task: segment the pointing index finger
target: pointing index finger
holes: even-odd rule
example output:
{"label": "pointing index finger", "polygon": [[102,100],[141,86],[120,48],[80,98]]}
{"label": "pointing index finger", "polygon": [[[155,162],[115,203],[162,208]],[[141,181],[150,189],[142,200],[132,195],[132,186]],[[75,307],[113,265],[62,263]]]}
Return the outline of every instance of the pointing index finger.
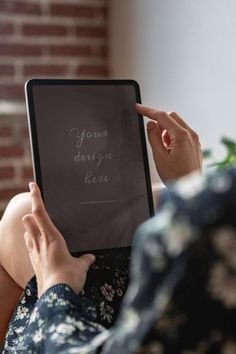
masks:
{"label": "pointing index finger", "polygon": [[135,106],[136,111],[140,114],[145,116],[157,122],[161,130],[169,130],[167,131],[174,130],[179,130],[181,127],[165,112],[154,109],[137,103]]}

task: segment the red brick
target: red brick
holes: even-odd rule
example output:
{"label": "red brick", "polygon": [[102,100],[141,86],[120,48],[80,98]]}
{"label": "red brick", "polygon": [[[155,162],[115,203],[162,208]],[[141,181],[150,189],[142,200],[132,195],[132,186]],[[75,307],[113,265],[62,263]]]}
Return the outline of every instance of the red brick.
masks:
{"label": "red brick", "polygon": [[1,181],[3,179],[13,178],[14,176],[14,168],[11,166],[7,166],[9,167],[0,167],[0,177]]}
{"label": "red brick", "polygon": [[14,30],[14,27],[12,23],[0,23],[0,34],[2,35],[6,35],[13,34]]}
{"label": "red brick", "polygon": [[1,138],[5,137],[9,137],[12,136],[12,129],[9,127],[5,126],[1,126],[0,129],[0,136]]}
{"label": "red brick", "polygon": [[8,199],[7,200],[20,193],[28,191],[27,187],[11,187],[13,188],[8,188],[0,189],[0,200],[4,200]]}
{"label": "red brick", "polygon": [[60,25],[44,24],[24,24],[22,28],[23,34],[26,36],[63,36],[67,35],[68,31],[68,28],[64,26]]}
{"label": "red brick", "polygon": [[22,127],[21,130],[20,135],[21,133],[21,137],[26,138],[28,141],[29,137],[29,132],[28,127]]}
{"label": "red brick", "polygon": [[97,76],[107,76],[108,74],[108,68],[105,66],[87,65],[83,65],[79,66],[76,74],[79,75]]}
{"label": "red brick", "polygon": [[107,33],[107,30],[105,26],[101,27],[103,26],[86,27],[84,26],[77,26],[76,29],[76,34],[80,37],[88,37],[101,38],[106,37]]}
{"label": "red brick", "polygon": [[106,55],[106,48],[103,46],[98,46],[78,45],[53,45],[55,46],[50,46],[48,47],[49,53],[53,56],[68,56],[72,57],[75,56],[92,56],[105,57]]}
{"label": "red brick", "polygon": [[1,64],[0,65],[0,76],[13,76],[15,72],[15,69],[13,65]]}
{"label": "red brick", "polygon": [[6,44],[1,43],[3,44],[0,44],[0,55],[13,56],[37,56],[41,55],[42,51],[42,48],[38,45],[34,45],[16,44],[18,43],[13,44],[9,44],[5,43]]}
{"label": "red brick", "polygon": [[90,46],[85,45],[55,45],[53,46],[49,46],[49,53],[53,56],[90,56],[92,55],[92,51]]}
{"label": "red brick", "polygon": [[33,179],[33,170],[31,166],[24,166],[22,170],[22,177],[26,179]]}
{"label": "red brick", "polygon": [[40,76],[48,76],[65,75],[67,71],[67,67],[64,65],[45,65],[41,64],[43,65],[25,65],[24,70],[24,75],[29,76],[35,76],[33,75]]}
{"label": "red brick", "polygon": [[92,50],[93,56],[106,57],[107,57],[107,47],[105,46],[94,46],[90,49]]}
{"label": "red brick", "polygon": [[0,158],[4,158],[19,157],[23,156],[24,152],[23,148],[21,146],[17,145],[13,145],[9,146],[0,146]]}
{"label": "red brick", "polygon": [[25,96],[24,95],[24,87],[22,83],[22,85],[12,84],[1,84],[0,82],[0,99],[15,100],[13,99],[20,100],[24,100]]}
{"label": "red brick", "polygon": [[85,18],[94,18],[100,16],[101,16],[105,17],[106,13],[106,11],[104,7],[89,6],[83,5],[69,4],[65,4],[53,3],[50,8],[50,12],[52,15],[68,17]]}
{"label": "red brick", "polygon": [[39,15],[42,13],[40,5],[35,3],[31,3],[23,1],[17,1],[1,0],[0,3],[0,13],[4,13],[17,14],[17,15],[22,14],[32,14]]}

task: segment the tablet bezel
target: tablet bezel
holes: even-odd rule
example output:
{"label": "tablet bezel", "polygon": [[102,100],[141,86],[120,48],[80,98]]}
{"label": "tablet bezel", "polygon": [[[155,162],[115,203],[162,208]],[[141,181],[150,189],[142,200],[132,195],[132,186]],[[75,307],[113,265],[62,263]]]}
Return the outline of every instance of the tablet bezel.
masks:
{"label": "tablet bezel", "polygon": [[[87,85],[123,85],[133,86],[135,89],[135,94],[137,103],[141,103],[141,98],[139,85],[135,80],[125,79],[117,80],[119,79],[45,79],[31,79],[25,83],[25,91],[28,121],[30,141],[31,151],[32,157],[34,178],[41,191],[42,197],[44,199],[43,185],[42,181],[38,140],[36,123],[33,92],[33,87],[41,85],[46,86],[53,86],[57,85],[64,86],[72,85],[76,86]],[[144,118],[139,114],[139,129],[141,140],[142,152],[145,176],[147,194],[150,217],[154,216],[154,209],[152,193],[151,182],[147,150],[144,126]],[[86,253],[100,254],[123,253],[130,253],[132,246],[127,247],[109,248],[108,249],[80,251],[71,253],[76,257]]]}

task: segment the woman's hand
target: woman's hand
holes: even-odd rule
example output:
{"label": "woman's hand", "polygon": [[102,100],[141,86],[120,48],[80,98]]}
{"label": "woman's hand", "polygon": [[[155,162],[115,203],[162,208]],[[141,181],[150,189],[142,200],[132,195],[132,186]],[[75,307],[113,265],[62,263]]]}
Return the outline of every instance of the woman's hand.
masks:
{"label": "woman's hand", "polygon": [[160,111],[144,106],[140,104],[136,104],[136,112],[149,118],[153,121],[147,123],[147,128],[148,138],[151,146],[156,167],[158,173],[163,182],[166,182],[170,180],[175,180],[196,170],[201,170],[202,166],[202,152],[198,136],[184,121],[178,114],[173,112],[168,114],[168,113]]}
{"label": "woman's hand", "polygon": [[28,214],[23,217],[22,221],[26,230],[24,237],[31,261],[37,280],[39,297],[49,288],[54,285],[61,283],[67,284],[78,294],[84,286],[86,280],[87,272],[89,268],[95,260],[95,256],[90,254],[84,255],[79,258],[75,258],[70,255],[63,237],[53,224],[46,211],[43,203],[39,189],[35,183],[31,182],[30,185],[30,189],[32,201],[32,214]]}

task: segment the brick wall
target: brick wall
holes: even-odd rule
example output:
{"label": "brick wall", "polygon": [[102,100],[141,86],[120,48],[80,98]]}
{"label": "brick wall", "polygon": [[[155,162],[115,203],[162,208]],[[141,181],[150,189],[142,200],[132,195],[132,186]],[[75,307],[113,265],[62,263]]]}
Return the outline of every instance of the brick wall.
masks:
{"label": "brick wall", "polygon": [[0,114],[0,215],[1,215],[9,199],[16,194],[26,190],[29,180],[32,180],[32,170],[29,144],[28,131],[25,121],[25,115],[22,109],[18,112],[14,110],[12,113],[8,113]]}
{"label": "brick wall", "polygon": [[31,0],[0,0],[0,215],[8,201],[14,194],[27,189],[28,182],[32,177],[31,161],[24,103],[24,84],[26,80],[33,77],[82,78],[100,78],[108,76],[107,49],[107,0],[43,0],[39,1]]}

